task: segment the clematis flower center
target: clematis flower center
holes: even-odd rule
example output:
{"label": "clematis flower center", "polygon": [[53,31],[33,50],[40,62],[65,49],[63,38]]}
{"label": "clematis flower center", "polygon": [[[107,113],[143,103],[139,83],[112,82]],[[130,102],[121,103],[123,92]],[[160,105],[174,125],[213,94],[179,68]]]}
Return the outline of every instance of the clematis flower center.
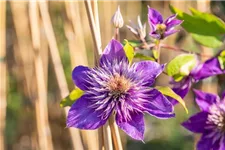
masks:
{"label": "clematis flower center", "polygon": [[124,94],[130,89],[131,83],[130,81],[123,76],[121,76],[117,74],[115,75],[109,80],[108,84],[108,88],[110,92],[114,98],[117,98]]}
{"label": "clematis flower center", "polygon": [[216,125],[217,126],[217,130],[218,128],[221,132],[225,132],[225,108],[224,110],[225,106],[224,104],[219,104],[221,105],[212,105],[210,108],[210,115],[208,115],[208,119],[207,123]]}
{"label": "clematis flower center", "polygon": [[166,25],[164,24],[157,24],[156,27],[156,33],[159,34],[163,35],[166,30]]}

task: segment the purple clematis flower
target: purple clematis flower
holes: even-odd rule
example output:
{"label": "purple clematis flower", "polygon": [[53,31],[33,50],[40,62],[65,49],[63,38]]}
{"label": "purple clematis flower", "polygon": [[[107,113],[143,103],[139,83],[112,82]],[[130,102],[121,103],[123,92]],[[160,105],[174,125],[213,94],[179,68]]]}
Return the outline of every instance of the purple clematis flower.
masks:
{"label": "purple clematis flower", "polygon": [[197,145],[197,150],[224,150],[225,148],[225,99],[224,95],[221,99],[216,95],[212,94],[203,92],[198,90],[194,90],[196,97],[196,101],[201,110],[202,111],[198,113],[191,117],[185,122],[182,125],[187,129],[195,133],[202,133],[201,139],[200,140]]}
{"label": "purple clematis flower", "polygon": [[108,119],[111,115],[115,115],[115,120],[118,126],[131,137],[137,140],[143,140],[144,130],[145,130],[144,123],[144,117],[143,113],[146,113],[158,118],[165,118],[163,119],[174,117],[173,107],[169,100],[157,90],[150,87],[154,84],[155,78],[164,70],[164,66],[152,61],[144,61],[135,63],[130,66],[122,46],[117,40],[112,40],[105,49],[100,59],[99,66],[92,69],[84,66],[78,66],[73,70],[72,75],[73,80],[77,87],[84,91],[84,95],[75,102],[70,109],[67,119],[67,127],[75,127],[81,129],[96,129],[105,124]]}
{"label": "purple clematis flower", "polygon": [[[196,83],[200,80],[207,78],[211,76],[220,75],[218,74],[223,74],[225,73],[225,69],[222,69],[218,59],[217,57],[218,55],[217,56],[210,59],[201,64],[200,64],[194,68],[188,76],[183,78],[182,80],[178,82],[172,81],[171,84],[173,84],[173,91],[177,94],[182,98],[184,98],[187,94],[191,87],[192,83]],[[173,104],[177,104],[177,101],[171,98],[169,98],[170,100]]]}
{"label": "purple clematis flower", "polygon": [[148,7],[148,21],[151,29],[150,36],[152,37],[160,40],[163,39],[168,36],[177,32],[179,32],[179,30],[175,30],[174,27],[179,25],[184,21],[176,19],[176,14],[169,17],[164,21],[162,15],[156,10],[152,8]]}

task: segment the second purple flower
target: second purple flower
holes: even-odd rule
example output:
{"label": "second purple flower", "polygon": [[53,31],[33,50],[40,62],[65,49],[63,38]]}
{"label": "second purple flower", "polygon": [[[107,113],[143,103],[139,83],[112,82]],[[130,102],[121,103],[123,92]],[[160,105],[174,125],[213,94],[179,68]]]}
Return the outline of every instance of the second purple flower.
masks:
{"label": "second purple flower", "polygon": [[164,21],[162,15],[156,10],[152,8],[148,7],[148,21],[151,29],[150,36],[159,40],[164,39],[166,37],[179,31],[180,30],[175,30],[174,27],[181,24],[184,21],[176,19],[176,15],[173,15],[169,17]]}

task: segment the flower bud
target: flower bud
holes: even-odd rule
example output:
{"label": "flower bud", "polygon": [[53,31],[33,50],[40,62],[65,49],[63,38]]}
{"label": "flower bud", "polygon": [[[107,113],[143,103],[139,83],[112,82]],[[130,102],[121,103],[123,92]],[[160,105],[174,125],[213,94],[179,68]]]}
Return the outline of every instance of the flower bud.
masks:
{"label": "flower bud", "polygon": [[133,24],[130,20],[131,26],[127,25],[127,27],[137,38],[144,39],[146,36],[146,23],[142,25],[141,21],[140,16],[138,16],[137,21],[138,24],[137,25]]}
{"label": "flower bud", "polygon": [[120,7],[118,6],[117,10],[113,16],[111,21],[115,28],[121,28],[124,24],[123,18],[120,11]]}

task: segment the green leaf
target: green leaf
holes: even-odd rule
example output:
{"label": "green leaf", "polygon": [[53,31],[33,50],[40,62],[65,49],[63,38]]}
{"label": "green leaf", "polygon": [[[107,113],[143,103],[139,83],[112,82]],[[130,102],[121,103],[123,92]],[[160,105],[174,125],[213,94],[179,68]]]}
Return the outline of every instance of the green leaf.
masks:
{"label": "green leaf", "polygon": [[[139,47],[141,45],[140,41],[130,40],[129,39],[129,44],[133,47]],[[128,40],[124,40],[123,43],[123,45],[126,45],[127,41]]]}
{"label": "green leaf", "polygon": [[204,13],[197,10],[193,8],[190,8],[192,15],[185,13],[177,8],[170,6],[170,8],[172,12],[177,14],[178,19],[184,20],[184,21],[181,25],[184,29],[191,33],[192,36],[194,40],[203,45],[208,47],[215,48],[219,47],[223,44],[222,37],[224,33],[225,35],[225,24],[221,19],[217,17],[212,14],[208,13]]}
{"label": "green leaf", "polygon": [[177,74],[173,76],[173,79],[177,82],[181,81],[185,76],[186,75]]}
{"label": "green leaf", "polygon": [[153,56],[155,59],[158,59],[159,57],[158,51],[156,50],[152,50]]}
{"label": "green leaf", "polygon": [[179,55],[170,61],[166,66],[166,71],[168,75],[176,78],[176,80],[180,80],[184,77],[188,75],[195,66],[197,62],[196,57],[195,55],[191,54],[183,54]]}
{"label": "green leaf", "polygon": [[187,114],[188,112],[188,110],[184,101],[181,97],[174,92],[171,88],[167,87],[157,86],[156,89],[158,89],[163,95],[168,96],[178,101],[184,108],[186,112]]}
{"label": "green leaf", "polygon": [[149,60],[154,61],[156,60],[152,57],[148,56],[145,55],[140,53],[136,53],[134,56],[134,58],[137,58],[143,60]]}
{"label": "green leaf", "polygon": [[219,62],[222,70],[224,70],[225,68],[225,50],[223,50],[218,57]]}
{"label": "green leaf", "polygon": [[209,13],[206,13],[200,12],[192,8],[190,9],[193,15],[188,15],[190,14],[185,13],[177,8],[174,7],[170,5],[170,8],[172,12],[177,14],[178,19],[184,20],[184,23],[183,21],[182,25],[188,32],[193,33],[204,35],[209,35],[211,36],[216,35],[220,35],[225,33],[225,23],[219,18]]}
{"label": "green leaf", "polygon": [[216,48],[221,47],[223,44],[222,40],[222,36],[211,36],[196,34],[192,33],[191,36],[192,34],[193,39],[197,41],[199,43],[207,47]]}
{"label": "green leaf", "polygon": [[124,40],[126,43],[124,47],[125,52],[127,57],[129,61],[129,63],[131,63],[134,57],[134,49],[129,43],[127,40]]}
{"label": "green leaf", "polygon": [[63,107],[70,106],[78,99],[82,96],[84,92],[80,89],[76,87],[67,97],[63,98],[61,102],[60,103],[60,107]]}

